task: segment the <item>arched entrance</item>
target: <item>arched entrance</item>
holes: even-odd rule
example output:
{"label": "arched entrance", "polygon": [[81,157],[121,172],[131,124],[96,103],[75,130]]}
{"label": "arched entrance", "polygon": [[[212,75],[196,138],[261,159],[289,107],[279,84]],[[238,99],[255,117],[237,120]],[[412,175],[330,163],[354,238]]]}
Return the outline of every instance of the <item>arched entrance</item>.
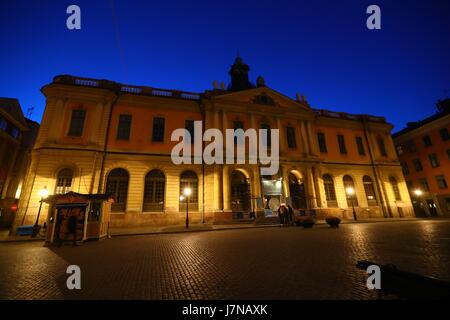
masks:
{"label": "arched entrance", "polygon": [[247,212],[251,211],[251,201],[250,186],[247,178],[240,170],[234,170],[231,175],[231,208],[233,212]]}
{"label": "arched entrance", "polygon": [[292,205],[294,209],[306,209],[307,207],[307,203],[305,185],[303,181],[294,174],[295,173],[290,172],[288,177],[289,185],[289,193],[292,200]]}

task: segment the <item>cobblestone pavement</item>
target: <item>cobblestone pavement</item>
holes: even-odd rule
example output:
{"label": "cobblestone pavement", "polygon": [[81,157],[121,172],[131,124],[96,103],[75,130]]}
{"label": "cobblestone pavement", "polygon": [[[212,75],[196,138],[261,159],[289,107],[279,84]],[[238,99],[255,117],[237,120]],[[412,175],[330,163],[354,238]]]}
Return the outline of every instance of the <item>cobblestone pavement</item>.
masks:
{"label": "cobblestone pavement", "polygon": [[[65,246],[58,248],[49,248],[35,242],[0,244],[0,299],[222,299],[372,299],[377,297],[365,287],[366,273],[354,267],[358,259],[372,260],[383,264],[390,263],[396,264],[398,268],[443,279],[450,280],[450,220],[388,223],[352,224],[342,225],[338,230],[319,225],[312,229],[292,228],[272,228],[122,237],[87,243],[79,247]],[[80,265],[82,275],[82,289],[70,291],[66,287],[66,267],[72,264]]]}

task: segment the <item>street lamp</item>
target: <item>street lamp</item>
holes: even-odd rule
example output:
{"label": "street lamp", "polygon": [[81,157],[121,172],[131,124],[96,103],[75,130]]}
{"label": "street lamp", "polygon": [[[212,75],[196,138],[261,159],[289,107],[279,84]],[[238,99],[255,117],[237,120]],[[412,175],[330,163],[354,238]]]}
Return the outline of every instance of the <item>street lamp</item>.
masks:
{"label": "street lamp", "polygon": [[422,201],[421,196],[423,195],[423,191],[419,189],[414,189],[416,190],[413,190],[414,195],[417,197],[418,201],[418,210],[417,214],[422,215],[423,215],[424,212],[422,211],[425,211],[425,217],[426,215],[426,211],[424,210],[422,210]]}
{"label": "street lamp", "polygon": [[41,198],[40,200],[40,204],[37,217],[35,223],[33,227],[32,237],[36,237],[36,236],[39,231],[39,226],[38,224],[41,210],[42,206],[43,200],[48,197],[49,192],[46,186],[43,187],[43,188],[39,190],[39,194]]}
{"label": "street lamp", "polygon": [[191,188],[187,187],[183,190],[183,194],[180,198],[181,202],[183,197],[184,198],[186,199],[186,228],[189,228],[189,215],[188,210],[189,198],[192,192]]}
{"label": "street lamp", "polygon": [[345,190],[351,201],[352,207],[353,216],[355,221],[357,220],[356,212],[354,206],[353,198],[355,194],[355,191],[353,187],[347,187],[346,190]]}

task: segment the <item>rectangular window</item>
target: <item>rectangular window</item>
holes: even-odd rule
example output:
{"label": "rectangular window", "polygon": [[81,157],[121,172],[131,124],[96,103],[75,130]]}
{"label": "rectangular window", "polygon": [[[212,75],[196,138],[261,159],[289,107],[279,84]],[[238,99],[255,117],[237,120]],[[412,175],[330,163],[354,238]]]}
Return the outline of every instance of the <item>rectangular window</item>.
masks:
{"label": "rectangular window", "polygon": [[356,143],[358,151],[358,154],[361,155],[365,155],[365,151],[363,143],[363,141],[362,137],[357,136],[356,139]]}
{"label": "rectangular window", "polygon": [[191,140],[191,144],[193,144],[195,140],[194,131],[195,133],[194,126],[194,120],[186,120],[185,123],[185,128],[190,134]]}
{"label": "rectangular window", "polygon": [[287,127],[286,130],[287,139],[288,147],[295,150],[296,146],[295,129],[292,127]]}
{"label": "rectangular window", "polygon": [[406,143],[406,147],[409,152],[415,152],[417,150],[416,147],[415,142],[412,140],[411,140]]}
{"label": "rectangular window", "polygon": [[441,189],[447,189],[448,186],[446,181],[444,175],[440,175],[435,177],[437,182],[437,184],[440,190]]}
{"label": "rectangular window", "polygon": [[450,211],[450,198],[445,198],[445,203],[446,209],[449,213]]}
{"label": "rectangular window", "polygon": [[1,118],[0,119],[0,129],[2,130],[6,130],[6,129],[8,125],[7,121],[5,119]]}
{"label": "rectangular window", "polygon": [[345,140],[343,135],[337,135],[338,142],[339,146],[340,153],[342,154],[346,154],[347,152],[345,144]]}
{"label": "rectangular window", "polygon": [[408,166],[406,162],[402,162],[401,164],[403,173],[404,175],[408,175],[409,174],[409,170]]}
{"label": "rectangular window", "polygon": [[[237,120],[233,122],[233,127],[234,131],[235,131],[239,129],[245,130],[244,129],[244,125],[242,121],[239,121]],[[238,137],[234,136],[234,144],[237,144],[238,142],[237,138]]]}
{"label": "rectangular window", "polygon": [[160,117],[156,117],[154,118],[153,119],[152,139],[153,142],[163,142],[164,140],[165,120],[165,119]]}
{"label": "rectangular window", "polygon": [[440,166],[440,163],[439,162],[436,154],[430,154],[429,156],[429,160],[432,167],[435,168]]}
{"label": "rectangular window", "polygon": [[450,135],[447,128],[443,128],[439,130],[440,135],[442,140],[445,141],[449,140],[450,139]]}
{"label": "rectangular window", "polygon": [[429,147],[432,146],[432,142],[430,137],[431,136],[427,135],[423,137],[423,142],[425,147]]}
{"label": "rectangular window", "polygon": [[129,140],[130,136],[132,117],[132,116],[128,114],[122,114],[119,116],[119,120],[117,134],[117,140]]}
{"label": "rectangular window", "polygon": [[387,153],[384,140],[383,138],[378,138],[378,144],[380,152],[380,153],[383,157],[387,157]]}
{"label": "rectangular window", "polygon": [[415,159],[413,160],[413,164],[414,166],[416,171],[422,171],[423,169],[423,167],[421,163],[420,159]]}
{"label": "rectangular window", "polygon": [[319,147],[321,153],[327,153],[327,149],[326,142],[325,134],[320,132],[317,134]]}
{"label": "rectangular window", "polygon": [[429,186],[426,178],[423,178],[418,180],[420,186],[422,190],[428,192],[429,190]]}
{"label": "rectangular window", "polygon": [[81,137],[83,133],[84,123],[85,121],[86,111],[82,109],[76,109],[72,111],[71,121],[69,129],[68,136],[79,137]]}
{"label": "rectangular window", "polygon": [[261,129],[266,130],[267,136],[267,138],[265,142],[263,138],[263,144],[270,148],[271,146],[271,129],[270,125],[264,123],[261,125]]}
{"label": "rectangular window", "polygon": [[413,190],[413,183],[410,181],[405,181],[407,186],[408,190]]}
{"label": "rectangular window", "polygon": [[397,153],[397,155],[402,155],[403,153],[403,147],[401,145],[397,145],[396,147]]}
{"label": "rectangular window", "polygon": [[16,127],[12,127],[11,132],[12,137],[16,139],[19,138],[20,132],[21,131],[17,128]]}

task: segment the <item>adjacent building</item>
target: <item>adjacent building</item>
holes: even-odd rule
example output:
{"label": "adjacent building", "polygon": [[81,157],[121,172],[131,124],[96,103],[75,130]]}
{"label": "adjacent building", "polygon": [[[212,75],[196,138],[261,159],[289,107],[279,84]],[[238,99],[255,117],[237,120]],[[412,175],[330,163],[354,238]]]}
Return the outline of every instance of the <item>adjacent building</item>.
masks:
{"label": "adjacent building", "polygon": [[[33,150],[32,161],[20,201],[17,223],[33,223],[36,218],[40,199],[39,190],[46,188],[52,194],[73,191],[81,193],[107,193],[113,195],[111,226],[167,225],[183,223],[187,204],[191,223],[229,221],[270,214],[284,202],[292,204],[297,210],[313,210],[320,217],[334,215],[353,220],[352,206],[360,218],[413,216],[413,211],[409,195],[391,136],[392,126],[382,117],[367,115],[355,115],[312,108],[304,96],[300,95],[292,99],[267,86],[263,78],[259,76],[255,85],[249,81],[249,67],[238,56],[230,69],[231,83],[226,87],[215,80],[212,89],[197,93],[121,84],[113,81],[83,78],[66,75],[57,76],[41,89],[46,98],[46,106],[38,138]],[[170,141],[174,129],[185,128],[194,135],[194,121],[202,121],[202,129],[217,128],[223,132],[227,129],[280,129],[280,170],[270,177],[260,175],[260,164],[207,164],[177,165],[172,162],[170,154],[177,141]],[[187,202],[180,197],[187,186],[193,191]],[[45,221],[48,208],[44,204],[40,222]],[[202,150],[209,144],[203,141]],[[267,140],[269,149],[272,142]]]}
{"label": "adjacent building", "polygon": [[0,227],[7,227],[12,223],[17,207],[17,203],[21,193],[22,184],[26,174],[27,169],[31,161],[31,151],[38,132],[39,127],[38,123],[24,117],[21,107],[18,100],[13,98],[0,98],[0,209],[1,213],[0,218]]}
{"label": "adjacent building", "polygon": [[394,134],[393,137],[406,181],[417,213],[421,216],[450,216],[450,210],[450,99],[446,99],[437,103],[437,113],[420,121],[408,123],[407,127]]}

